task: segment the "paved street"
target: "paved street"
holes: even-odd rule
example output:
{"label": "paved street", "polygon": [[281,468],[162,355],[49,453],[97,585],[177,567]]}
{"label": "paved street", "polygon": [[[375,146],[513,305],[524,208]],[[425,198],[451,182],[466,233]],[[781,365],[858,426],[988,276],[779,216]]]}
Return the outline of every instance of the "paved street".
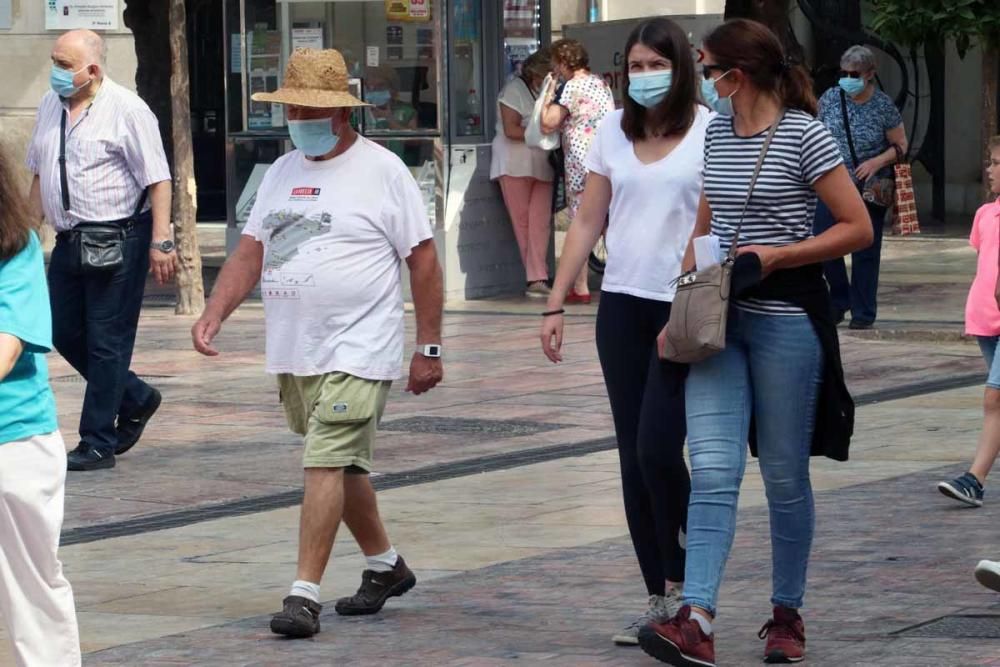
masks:
{"label": "paved street", "polygon": [[[421,579],[416,589],[372,618],[340,619],[329,606],[314,640],[286,641],[271,636],[266,625],[294,577],[301,476],[299,443],[286,431],[272,380],[263,374],[263,325],[260,304],[248,304],[234,315],[217,341],[223,356],[205,360],[189,349],[189,321],[151,303],[142,316],[134,368],[163,390],[164,404],[140,444],[112,470],[69,476],[62,558],[77,597],[86,665],[637,665],[657,665],[637,649],[613,647],[609,635],[643,607],[645,596],[626,534],[610,415],[593,344],[594,306],[574,307],[568,320],[564,365],[551,366],[537,349],[538,303],[519,299],[451,304],[445,320],[446,379],[439,389],[418,398],[393,388],[376,452],[380,503],[394,542]],[[934,482],[961,472],[973,450],[981,418],[983,363],[976,345],[960,337],[965,293],[974,268],[974,255],[963,240],[911,239],[890,241],[884,262],[880,331],[841,334],[849,383],[860,406],[851,462],[813,461],[818,527],[805,612],[811,665],[1000,665],[1000,599],[974,582],[971,570],[980,557],[1000,558],[1000,497],[988,488],[985,508],[962,510],[935,491]],[[757,665],[763,647],[755,633],[769,616],[770,564],[766,506],[755,462],[750,460],[742,494],[738,532],[722,595],[716,643],[720,665]],[[346,530],[338,541],[323,588],[324,601],[355,591],[364,561]],[[84,386],[58,355],[49,358],[63,433],[72,447]],[[995,615],[921,626],[946,615]],[[12,664],[0,634],[0,666]]]}

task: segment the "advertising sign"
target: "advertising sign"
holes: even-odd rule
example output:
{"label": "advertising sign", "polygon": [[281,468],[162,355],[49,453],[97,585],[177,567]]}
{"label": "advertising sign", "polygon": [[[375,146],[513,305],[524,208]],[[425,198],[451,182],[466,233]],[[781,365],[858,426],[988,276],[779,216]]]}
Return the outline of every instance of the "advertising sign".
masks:
{"label": "advertising sign", "polygon": [[410,22],[426,22],[431,20],[431,0],[385,0],[385,6],[386,18],[391,21]]}
{"label": "advertising sign", "polygon": [[119,26],[119,0],[46,0],[45,30],[52,30],[91,29],[91,30],[117,30]]}

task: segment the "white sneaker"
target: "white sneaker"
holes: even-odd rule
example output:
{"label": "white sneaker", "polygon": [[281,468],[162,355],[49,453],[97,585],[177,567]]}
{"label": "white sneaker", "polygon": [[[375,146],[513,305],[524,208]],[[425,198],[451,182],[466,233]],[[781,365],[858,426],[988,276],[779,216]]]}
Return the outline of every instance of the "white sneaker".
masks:
{"label": "white sneaker", "polygon": [[681,593],[675,589],[668,589],[665,596],[652,595],[649,599],[648,608],[646,612],[620,631],[613,635],[613,642],[618,645],[638,645],[638,635],[641,628],[652,622],[662,623],[675,616],[682,606]]}
{"label": "white sneaker", "polygon": [[996,562],[987,560],[981,560],[975,569],[975,576],[978,582],[989,589],[1000,592],[1000,562]]}

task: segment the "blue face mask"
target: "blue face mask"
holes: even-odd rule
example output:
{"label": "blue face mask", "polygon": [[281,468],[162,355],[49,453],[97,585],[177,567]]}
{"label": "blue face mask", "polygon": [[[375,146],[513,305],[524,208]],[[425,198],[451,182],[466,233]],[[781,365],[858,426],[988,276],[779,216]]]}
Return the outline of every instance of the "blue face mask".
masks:
{"label": "blue face mask", "polygon": [[391,93],[387,90],[375,90],[366,92],[366,101],[376,106],[381,107],[385,106],[391,101]]}
{"label": "blue face mask", "polygon": [[861,78],[845,77],[839,79],[839,85],[846,94],[852,97],[857,97],[863,92],[867,85],[865,80]]}
{"label": "blue face mask", "polygon": [[50,86],[60,97],[67,98],[71,97],[84,87],[89,84],[91,80],[82,86],[76,87],[73,82],[76,75],[86,70],[89,65],[76,72],[72,72],[59,67],[53,63],[50,74]]}
{"label": "blue face mask", "polygon": [[667,96],[672,84],[672,70],[667,70],[629,74],[629,84],[628,93],[630,98],[643,107],[651,108],[659,104]]}
{"label": "blue face mask", "polygon": [[288,120],[288,129],[292,143],[307,156],[321,156],[333,151],[339,140],[339,136],[333,132],[330,118],[321,118],[308,120]]}
{"label": "blue face mask", "polygon": [[[710,79],[703,79],[701,84],[702,94],[705,101],[713,110],[722,115],[731,117],[735,115],[732,99],[732,97],[738,91],[734,91],[730,96],[723,98],[719,96],[716,84],[717,79]],[[718,79],[720,79],[728,74],[727,72]]]}

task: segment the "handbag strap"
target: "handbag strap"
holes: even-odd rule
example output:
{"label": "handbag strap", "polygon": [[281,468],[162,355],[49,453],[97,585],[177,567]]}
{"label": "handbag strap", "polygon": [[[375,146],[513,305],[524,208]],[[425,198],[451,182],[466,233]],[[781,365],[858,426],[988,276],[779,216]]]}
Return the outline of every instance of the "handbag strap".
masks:
{"label": "handbag strap", "polygon": [[840,94],[842,115],[848,146],[855,169],[859,165],[854,143],[848,115],[846,96],[845,92],[841,89]]}
{"label": "handbag strap", "polygon": [[70,202],[66,164],[66,129],[68,112],[64,107],[61,111],[60,136],[60,145],[58,161],[60,172],[60,183],[62,204],[64,211],[69,211],[70,207]]}
{"label": "handbag strap", "polygon": [[735,259],[742,228],[746,213],[748,209],[756,183],[761,172],[768,151],[774,137],[781,123],[785,116],[786,110],[782,109],[778,116],[778,118],[770,128],[760,152],[755,168],[750,181],[747,194],[736,230],[727,256],[728,262]]}

